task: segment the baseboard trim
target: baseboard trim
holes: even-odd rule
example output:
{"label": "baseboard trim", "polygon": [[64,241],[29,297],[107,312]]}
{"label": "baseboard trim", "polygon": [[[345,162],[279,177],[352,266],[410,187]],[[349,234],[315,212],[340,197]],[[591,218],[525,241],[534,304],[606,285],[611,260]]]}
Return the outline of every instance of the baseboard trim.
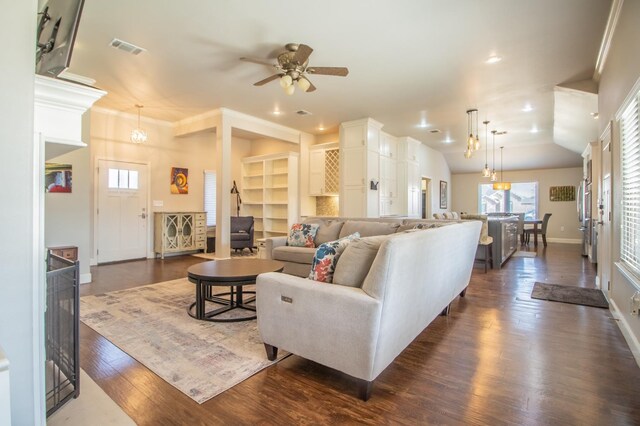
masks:
{"label": "baseboard trim", "polygon": [[582,240],[580,239],[559,238],[552,238],[548,237],[547,240],[549,242],[558,243],[577,244],[582,244]]}
{"label": "baseboard trim", "polygon": [[90,273],[83,273],[85,274],[80,274],[80,284],[86,284],[91,282],[92,280],[92,274]]}
{"label": "baseboard trim", "polygon": [[609,299],[610,309],[613,317],[616,321],[635,359],[638,366],[640,367],[640,343],[636,337],[633,333],[628,323],[613,299],[611,298]]}

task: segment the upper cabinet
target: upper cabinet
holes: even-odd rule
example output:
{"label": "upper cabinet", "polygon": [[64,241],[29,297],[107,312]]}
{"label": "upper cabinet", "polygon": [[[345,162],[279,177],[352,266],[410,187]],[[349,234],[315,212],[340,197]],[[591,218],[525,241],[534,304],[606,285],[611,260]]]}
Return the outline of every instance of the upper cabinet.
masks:
{"label": "upper cabinet", "polygon": [[316,196],[339,195],[340,170],[339,143],[327,143],[310,147],[309,164],[309,195]]}

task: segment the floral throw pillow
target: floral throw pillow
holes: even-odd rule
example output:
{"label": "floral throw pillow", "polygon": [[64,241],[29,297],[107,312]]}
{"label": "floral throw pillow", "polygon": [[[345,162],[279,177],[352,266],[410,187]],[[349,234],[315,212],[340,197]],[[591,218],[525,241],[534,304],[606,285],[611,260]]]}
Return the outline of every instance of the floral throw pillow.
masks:
{"label": "floral throw pillow", "polygon": [[311,270],[308,278],[317,281],[328,283],[332,283],[336,265],[341,254],[350,242],[360,237],[360,233],[356,232],[355,233],[337,240],[324,243],[317,247],[312,263]]}
{"label": "floral throw pillow", "polygon": [[297,223],[292,225],[287,241],[287,246],[302,247],[306,247],[311,248],[315,247],[314,239],[318,230],[319,226],[318,224],[305,224]]}

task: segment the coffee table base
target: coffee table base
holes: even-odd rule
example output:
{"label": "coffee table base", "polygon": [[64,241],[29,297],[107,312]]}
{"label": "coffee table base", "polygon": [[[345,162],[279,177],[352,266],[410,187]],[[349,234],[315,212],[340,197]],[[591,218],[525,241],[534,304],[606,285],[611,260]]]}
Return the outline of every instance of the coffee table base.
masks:
{"label": "coffee table base", "polygon": [[[187,308],[187,312],[191,317],[196,319],[214,322],[236,322],[253,320],[257,318],[255,306],[247,304],[255,302],[255,291],[244,291],[242,287],[244,285],[254,284],[254,282],[250,282],[229,286],[229,292],[221,293],[213,295],[211,290],[215,286],[220,286],[220,284],[202,280],[190,280],[196,284],[196,301]],[[217,316],[235,309],[242,309],[254,312],[254,314],[247,316],[228,318],[216,318]],[[206,302],[216,303],[224,306],[209,311],[205,311]],[[243,299],[246,294],[254,295],[254,296],[246,300]],[[220,296],[229,296],[228,300]]]}

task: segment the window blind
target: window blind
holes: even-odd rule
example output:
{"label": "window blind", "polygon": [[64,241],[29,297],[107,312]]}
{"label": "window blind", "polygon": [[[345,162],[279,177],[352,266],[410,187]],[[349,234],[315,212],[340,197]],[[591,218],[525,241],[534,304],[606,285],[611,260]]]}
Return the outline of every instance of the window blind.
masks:
{"label": "window blind", "polygon": [[632,100],[623,113],[620,120],[622,159],[622,201],[621,224],[621,261],[629,267],[636,275],[640,278],[640,113],[639,108],[640,92]]}
{"label": "window blind", "polygon": [[209,171],[204,171],[204,209],[207,214],[207,226],[216,226],[216,176],[215,172]]}

